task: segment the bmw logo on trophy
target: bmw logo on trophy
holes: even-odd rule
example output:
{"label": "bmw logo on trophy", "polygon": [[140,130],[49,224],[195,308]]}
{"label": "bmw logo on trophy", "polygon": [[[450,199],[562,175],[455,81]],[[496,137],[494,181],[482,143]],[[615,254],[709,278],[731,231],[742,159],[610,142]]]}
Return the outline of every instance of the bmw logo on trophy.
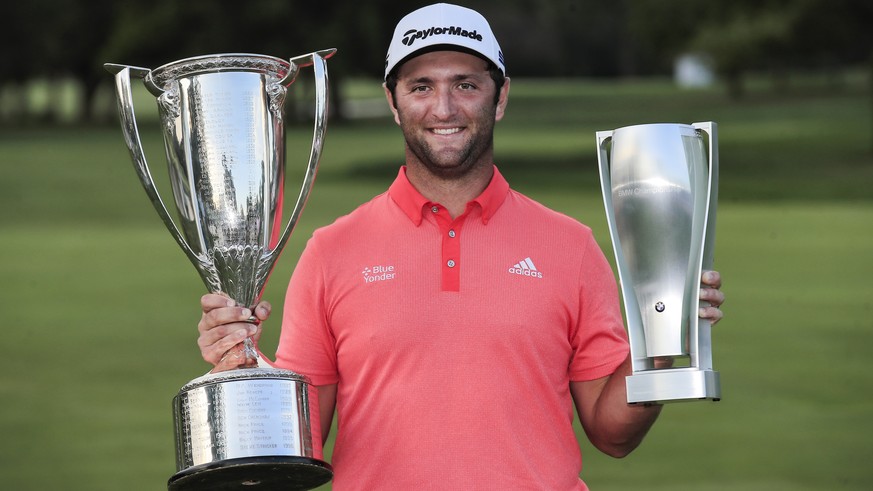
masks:
{"label": "bmw logo on trophy", "polygon": [[[107,63],[106,68],[115,75],[117,100],[124,137],[140,181],[166,227],[194,265],[210,292],[223,292],[243,306],[252,308],[258,303],[271,270],[296,223],[310,193],[323,146],[328,102],[326,59],[334,54],[334,48],[287,59],[248,54],[217,54],[185,59],[152,69]],[[332,479],[332,468],[323,460],[320,439],[313,439],[309,401],[314,392],[306,376],[272,367],[259,356],[252,340],[245,340],[247,367],[203,375],[184,385],[173,400],[177,471],[168,482],[169,490],[280,489],[312,489]],[[282,208],[285,170],[284,99],[300,68],[312,65],[315,77],[315,126],[309,161],[298,199],[286,226],[282,230]],[[140,78],[157,100],[169,168],[170,182],[179,220],[173,220],[156,188],[145,157],[137,127],[130,78]]]}
{"label": "bmw logo on trophy", "polygon": [[[601,186],[623,297],[632,358],[632,373],[626,380],[628,403],[655,403],[701,399],[720,400],[719,373],[712,368],[711,323],[698,317],[698,295],[703,270],[712,268],[718,180],[717,125],[710,122],[691,124],[644,124],[596,133]],[[654,361],[660,357],[673,357],[677,363],[671,368],[657,368]]]}

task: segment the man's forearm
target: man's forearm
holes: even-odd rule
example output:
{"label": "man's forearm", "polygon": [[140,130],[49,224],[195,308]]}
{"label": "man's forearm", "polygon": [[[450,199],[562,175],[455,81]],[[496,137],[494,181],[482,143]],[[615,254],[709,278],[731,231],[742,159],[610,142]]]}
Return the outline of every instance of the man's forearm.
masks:
{"label": "man's forearm", "polygon": [[598,449],[611,456],[620,458],[626,456],[639,445],[660,413],[662,406],[658,404],[650,405],[629,405],[627,401],[625,378],[631,374],[631,361],[628,357],[611,376],[595,381],[571,383],[571,388],[583,426],[589,439]]}

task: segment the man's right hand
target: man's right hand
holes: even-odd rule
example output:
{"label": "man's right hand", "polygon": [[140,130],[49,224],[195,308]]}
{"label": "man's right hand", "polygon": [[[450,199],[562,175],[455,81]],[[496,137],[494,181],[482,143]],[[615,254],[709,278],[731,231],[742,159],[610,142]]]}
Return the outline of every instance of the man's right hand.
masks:
{"label": "man's right hand", "polygon": [[267,302],[262,302],[257,305],[254,314],[257,322],[252,322],[252,311],[247,308],[239,306],[234,301],[223,294],[205,294],[201,299],[202,316],[198,326],[199,335],[198,342],[203,359],[214,366],[213,373],[245,366],[253,366],[257,361],[245,356],[243,341],[250,336],[256,345],[261,333],[261,322],[267,319],[271,312],[271,305]]}

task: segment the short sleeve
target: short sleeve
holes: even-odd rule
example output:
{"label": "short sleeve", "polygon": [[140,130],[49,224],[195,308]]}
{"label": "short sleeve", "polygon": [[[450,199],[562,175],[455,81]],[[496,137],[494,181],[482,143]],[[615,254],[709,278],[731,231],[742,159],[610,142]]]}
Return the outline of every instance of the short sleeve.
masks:
{"label": "short sleeve", "polygon": [[574,353],[570,363],[569,376],[571,381],[588,381],[611,375],[627,358],[629,351],[628,340],[620,310],[618,290],[614,274],[602,251],[592,236],[589,235],[579,273],[579,305],[578,320],[571,342]]}
{"label": "short sleeve", "polygon": [[317,386],[337,383],[338,377],[335,340],[328,323],[325,306],[325,277],[323,265],[314,240],[310,239],[299,260],[288,285],[283,312],[282,327],[276,357],[277,366],[302,374],[310,378],[312,384]]}

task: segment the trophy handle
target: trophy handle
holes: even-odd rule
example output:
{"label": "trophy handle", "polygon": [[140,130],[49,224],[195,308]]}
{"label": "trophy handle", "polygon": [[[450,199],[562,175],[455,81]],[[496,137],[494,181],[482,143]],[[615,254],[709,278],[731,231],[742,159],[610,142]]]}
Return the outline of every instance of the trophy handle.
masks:
{"label": "trophy handle", "polygon": [[597,131],[596,136],[598,164],[602,195],[607,216],[608,225],[615,254],[620,254],[620,248],[616,245],[617,235],[612,233],[615,228],[615,222],[612,211],[613,210],[611,180],[608,146],[611,142],[614,131]]}
{"label": "trophy handle", "polygon": [[[711,270],[714,262],[714,254],[719,166],[717,138],[717,124],[713,122],[699,122],[691,124],[694,128],[707,135],[708,139],[707,145],[708,149],[709,170],[706,194],[706,204],[708,212],[704,214],[705,219],[703,248],[700,258],[701,263],[699,270]],[[702,318],[691,318],[697,321],[696,339],[689,340],[696,345],[696,360],[691,360],[702,368],[711,370],[713,366],[712,355],[711,322]],[[707,302],[699,302],[703,305]]]}
{"label": "trophy handle", "polygon": [[714,252],[716,213],[718,198],[719,167],[717,125],[715,122],[707,122],[703,123],[693,123],[692,126],[708,136],[709,177],[707,189],[707,196],[708,210],[705,228],[705,239],[702,263],[703,269],[711,269],[714,262]]}
{"label": "trophy handle", "polygon": [[597,131],[596,136],[598,164],[602,193],[604,200],[604,204],[608,211],[612,209],[611,190],[611,182],[609,170],[609,154],[607,150],[607,146],[611,141],[614,131]]}
{"label": "trophy handle", "polygon": [[[284,247],[298,221],[313,186],[324,143],[328,105],[328,75],[325,60],[335,53],[337,49],[328,49],[293,58],[290,60],[292,64],[300,67],[313,66],[314,72],[316,93],[315,108],[315,118],[310,157],[299,195],[288,222],[276,245],[266,256],[265,267],[269,269],[277,259],[280,252]],[[297,70],[290,70],[288,76],[280,83],[287,85],[294,81]]]}
{"label": "trophy handle", "polygon": [[152,71],[146,68],[108,63],[103,65],[106,70],[115,75],[117,102],[124,138],[142,185],[154,207],[173,237],[188,257],[199,269],[204,270],[208,267],[207,263],[194,253],[179,231],[177,226],[171,217],[158,191],[150,172],[141,141],[137,125],[131,87],[131,75],[140,78],[146,78]]}

